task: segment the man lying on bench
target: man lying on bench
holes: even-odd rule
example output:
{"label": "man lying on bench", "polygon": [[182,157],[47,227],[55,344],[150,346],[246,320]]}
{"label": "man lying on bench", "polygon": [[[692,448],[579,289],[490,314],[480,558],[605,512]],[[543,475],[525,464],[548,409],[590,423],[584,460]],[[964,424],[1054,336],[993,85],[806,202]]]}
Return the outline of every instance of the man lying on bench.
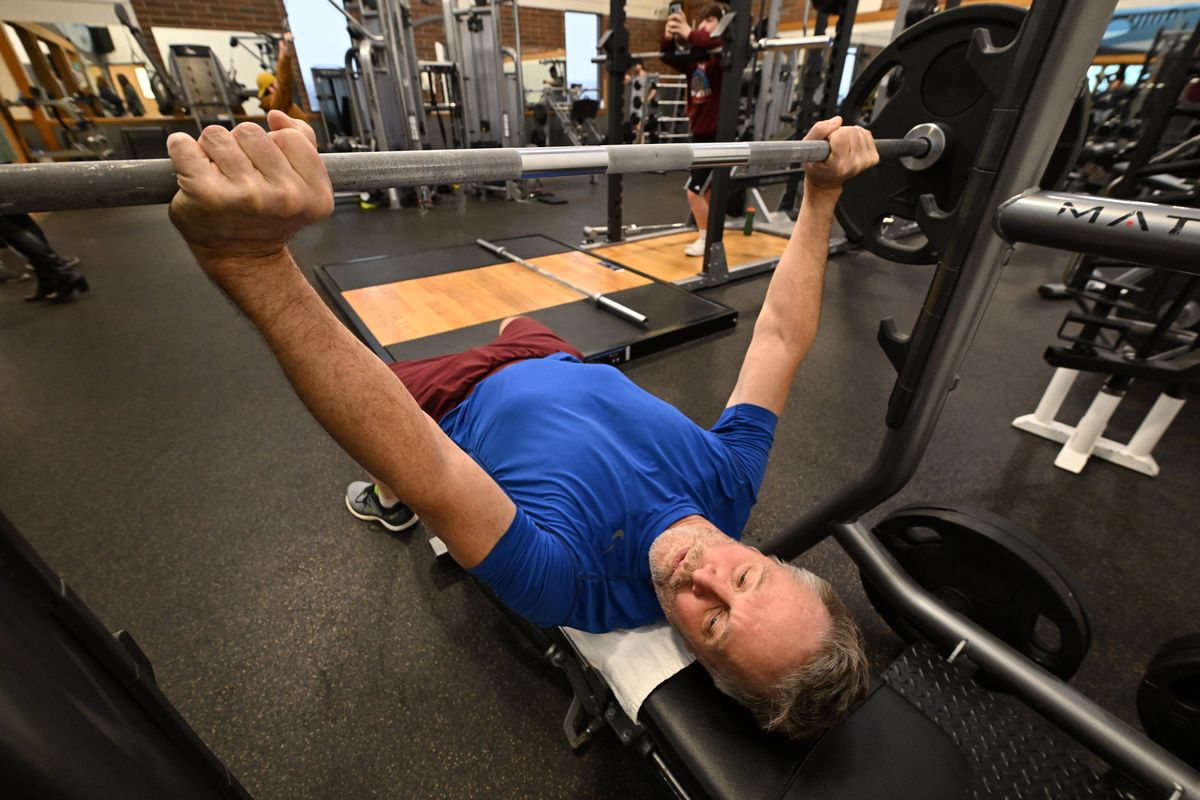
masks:
{"label": "man lying on bench", "polygon": [[205,129],[197,140],[178,132],[167,141],[180,186],[169,213],[202,267],[260,330],[304,404],[340,445],[378,481],[352,484],[346,500],[353,514],[400,530],[420,517],[445,543],[454,560],[485,582],[510,608],[540,626],[562,625],[597,632],[647,625],[665,616],[721,689],[749,707],[764,727],[796,737],[811,737],[835,725],[867,688],[867,667],[857,627],[826,581],[738,543],[764,473],[774,431],[794,377],[816,334],[833,208],[845,181],[879,161],[870,133],[834,119],[815,124],[808,138],[828,138],[832,156],[806,170],[804,199],[793,235],[772,277],[736,386],[716,426],[704,431],[673,407],[643,391],[612,366],[581,364],[580,354],[542,325],[522,317],[510,322],[494,343],[459,355],[387,367],[339,322],[307,282],[286,248],[287,237],[333,210],[332,190],[308,125],[272,110],[269,133],[250,123]]}

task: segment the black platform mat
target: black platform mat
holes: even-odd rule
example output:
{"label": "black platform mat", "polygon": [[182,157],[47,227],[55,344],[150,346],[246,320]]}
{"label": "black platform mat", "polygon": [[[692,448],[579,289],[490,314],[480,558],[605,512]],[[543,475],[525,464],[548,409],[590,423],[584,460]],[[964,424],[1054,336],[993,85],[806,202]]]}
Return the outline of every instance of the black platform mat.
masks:
{"label": "black platform mat", "polygon": [[[649,326],[640,328],[599,309],[586,299],[529,312],[525,315],[544,323],[577,347],[588,361],[618,364],[734,326],[738,316],[736,310],[606,259],[611,264],[645,276],[651,283],[606,295],[648,316]],[[383,359],[390,362],[416,359],[457,352],[492,341],[497,333],[497,320],[398,343],[380,342],[344,299],[341,293],[365,287],[492,265],[503,261],[475,244],[416,253],[373,257],[323,266],[316,273],[341,313],[355,333]],[[534,258],[579,249],[545,236],[531,235],[497,241],[523,258]]]}
{"label": "black platform mat", "polygon": [[[491,265],[502,261],[493,254],[473,243],[461,246],[370,257],[322,266],[319,271],[331,280],[336,290],[342,292],[383,284]],[[495,240],[523,258],[530,259],[560,253],[572,248],[551,238],[539,235],[531,235]],[[410,249],[411,242],[398,242],[396,246]]]}
{"label": "black platform mat", "polygon": [[951,664],[929,645],[915,645],[903,653],[882,675],[887,684],[934,721],[959,747],[968,760],[971,777],[968,797],[977,800],[988,798],[1062,798],[1104,798],[1108,800],[1128,800],[1131,796],[1097,775],[1093,770],[1055,742],[1053,738],[1023,719],[1001,699],[971,682],[968,668],[960,664]]}

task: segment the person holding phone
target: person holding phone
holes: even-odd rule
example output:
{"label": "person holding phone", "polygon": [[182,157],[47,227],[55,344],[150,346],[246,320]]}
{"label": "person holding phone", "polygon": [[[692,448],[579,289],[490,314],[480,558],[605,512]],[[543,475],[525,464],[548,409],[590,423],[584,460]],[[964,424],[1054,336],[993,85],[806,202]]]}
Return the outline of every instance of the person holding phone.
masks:
{"label": "person holding phone", "polygon": [[[687,114],[693,142],[715,142],[718,123],[722,75],[718,53],[705,60],[688,62],[681,66],[670,65],[688,76]],[[661,45],[663,51],[694,48],[710,49],[721,46],[721,40],[711,34],[729,10],[727,5],[717,2],[705,7],[695,27],[689,25],[680,3],[672,3]],[[685,190],[688,202],[698,228],[698,238],[683,250],[687,256],[703,256],[709,210],[709,191],[707,185],[712,168],[693,169]]]}

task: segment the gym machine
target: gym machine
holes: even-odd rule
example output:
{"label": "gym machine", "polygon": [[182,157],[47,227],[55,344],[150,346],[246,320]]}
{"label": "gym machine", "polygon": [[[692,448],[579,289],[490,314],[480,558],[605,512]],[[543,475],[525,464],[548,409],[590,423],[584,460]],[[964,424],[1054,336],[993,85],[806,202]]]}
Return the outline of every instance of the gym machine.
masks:
{"label": "gym machine", "polygon": [[[902,335],[890,319],[880,324],[880,344],[898,372],[887,410],[883,440],[874,463],[839,494],[825,500],[768,544],[767,551],[789,560],[832,535],[857,564],[867,583],[888,585],[882,599],[954,664],[967,658],[982,675],[989,676],[1134,781],[1148,797],[1185,797],[1200,792],[1199,774],[1025,658],[1020,658],[983,627],[948,609],[933,593],[938,584],[916,581],[894,548],[868,529],[859,519],[901,490],[915,473],[1015,240],[1096,252],[1119,244],[1122,255],[1136,249],[1138,262],[1199,272],[1193,247],[1200,242],[1200,228],[1186,221],[1173,235],[1181,212],[1114,201],[1106,212],[1105,223],[1124,213],[1143,214],[1149,228],[1099,225],[1067,213],[1067,202],[1078,208],[1079,197],[1025,191],[1038,183],[1067,114],[1079,79],[1089,63],[1115,4],[1035,1],[1011,48],[1000,46],[991,35],[975,31],[960,69],[994,93],[996,100],[976,158],[964,173],[961,192],[938,198],[933,186],[920,187],[908,208],[895,204],[916,219],[938,253],[938,267],[912,332]],[[906,80],[884,110],[891,113],[904,106],[937,68],[931,60],[915,57],[923,38],[936,51],[938,29],[988,13],[968,6],[933,17],[903,33],[876,61],[901,63]],[[1014,747],[989,778],[989,791],[1005,797],[1032,796],[1040,790],[1019,783],[1033,771],[1007,784],[1026,742],[1000,734],[999,740]],[[988,769],[987,756],[973,749],[996,724],[992,712],[969,723],[958,722],[952,733],[977,768]],[[935,695],[917,677],[896,685],[911,701],[926,707],[936,720],[954,716],[936,711],[954,701]],[[1058,784],[1043,791],[1053,796],[1119,796],[1116,786],[1094,777],[1088,782]],[[870,122],[875,135],[885,135],[891,124],[904,125],[904,116],[884,113]],[[1018,642],[1035,661],[1037,644],[1031,619]],[[920,545],[921,527],[915,523],[904,525],[910,545]],[[1184,248],[1163,259],[1170,242],[1179,242]]]}
{"label": "gym machine", "polygon": [[[461,66],[461,80],[465,86],[463,93],[466,114],[468,147],[512,147],[524,144],[524,91],[520,66],[521,62],[519,10],[516,0],[503,0],[468,4],[455,0],[443,0],[443,17],[445,29],[447,59]],[[501,38],[501,8],[509,7],[514,24],[516,42],[514,47],[503,46]],[[514,68],[510,73],[505,67],[506,57]]]}
{"label": "gym machine", "polygon": [[[98,98],[74,70],[75,52],[62,44],[62,40],[38,25],[13,21],[9,28],[10,33],[0,45],[4,58],[10,66],[17,93],[17,100],[0,99],[0,115],[14,135],[12,144],[25,159],[108,159],[113,152],[110,142],[91,117],[101,115]],[[10,112],[11,108],[26,108],[40,140],[40,147],[20,133],[20,128]],[[29,64],[29,73],[19,67],[18,48],[24,51],[24,58]],[[58,123],[57,131],[50,123],[51,118]]]}
{"label": "gym machine", "polygon": [[43,160],[92,159],[109,159],[113,154],[113,149],[106,135],[83,111],[73,99],[68,97],[53,99],[46,97],[39,87],[31,85],[29,95],[22,95],[18,101],[0,100],[0,110],[12,130],[18,129],[9,109],[19,107],[44,110],[59,123],[62,148],[34,149],[22,140],[21,145],[28,150],[27,155],[30,159]]}
{"label": "gym machine", "polygon": [[[1086,650],[1087,624],[1077,603],[1062,602],[1067,578],[1040,546],[996,519],[929,506],[906,510],[870,531],[860,518],[902,489],[918,468],[1015,240],[1116,255],[1200,275],[1200,219],[1190,210],[1030,189],[1039,182],[1078,85],[1116,2],[1095,14],[1095,0],[1037,0],[1008,47],[998,46],[988,26],[988,7],[972,6],[941,14],[906,31],[884,55],[903,64],[910,93],[932,86],[931,109],[970,97],[986,106],[982,130],[965,127],[939,146],[937,115],[919,124],[921,132],[902,138],[911,112],[875,115],[870,124],[892,164],[909,170],[914,204],[893,206],[917,220],[938,254],[936,272],[911,333],[903,336],[889,319],[880,326],[880,343],[897,371],[878,457],[865,473],[767,544],[767,550],[789,560],[832,535],[859,568],[889,620],[914,643],[879,679],[846,721],[815,743],[789,743],[758,730],[743,709],[717,693],[699,665],[677,667],[630,716],[606,688],[607,676],[579,657],[577,647],[561,630],[540,631],[548,659],[565,671],[576,693],[565,731],[574,746],[609,726],[662,780],[674,797],[960,797],[981,792],[1004,797],[1200,797],[1200,773],[1064,683]],[[325,155],[337,182],[370,181],[373,168],[395,159],[395,171],[379,180],[513,179],[525,175],[609,173],[706,165],[791,163],[828,155],[821,141],[700,145],[475,151],[464,165],[435,152]],[[0,196],[26,210],[134,204],[171,193],[169,164],[138,173],[112,163],[17,165],[0,168]],[[930,542],[975,554],[999,553],[1021,564],[1019,619],[1000,617],[944,600],[915,550]],[[994,696],[994,690],[1011,694],[1114,767],[1114,775],[1101,777]],[[122,650],[93,626],[85,643],[106,655],[134,698],[154,692],[137,678],[152,672],[128,643]],[[1190,645],[1169,647],[1147,675],[1145,707],[1171,707],[1164,681],[1177,682]],[[69,605],[71,596],[52,575],[42,574],[40,591],[46,606]],[[228,772],[187,751],[219,789],[241,797]],[[130,783],[139,772],[95,761],[108,780]],[[1058,624],[1058,646],[1035,633],[1037,616]],[[1069,209],[1103,202],[1102,214],[1074,216]],[[913,100],[902,86],[886,107],[894,110]],[[978,558],[981,577],[992,577],[995,559]],[[946,32],[967,25],[969,46]],[[0,565],[22,563],[6,550]],[[1134,219],[1132,227],[1108,225],[1114,219]],[[53,759],[36,777],[55,775]],[[961,79],[938,80],[943,69]]]}
{"label": "gym machine", "polygon": [[125,27],[138,45],[147,62],[151,88],[160,114],[170,115],[176,112],[182,92],[171,77],[154,48],[148,46],[140,29],[132,23],[123,4],[118,3],[114,5],[114,10],[119,20]]}
{"label": "gym machine", "polygon": [[[777,219],[769,212],[758,191],[758,187],[780,182],[788,184],[777,210],[786,213],[794,209],[803,169],[791,168],[766,172],[758,170],[715,170],[712,175],[703,265],[697,287],[719,285],[735,278],[747,277],[774,269],[777,260],[771,259],[731,267],[724,242],[726,217],[734,197],[740,201],[746,191],[764,213],[762,229],[766,232]],[[807,50],[801,75],[800,104],[795,113],[794,126],[789,138],[800,139],[815,120],[832,116],[837,103],[837,94],[857,12],[858,0],[841,0],[818,7],[817,21],[810,38],[827,43],[824,47]],[[739,137],[738,107],[740,102],[739,92],[722,92],[717,141],[731,141]],[[747,52],[737,47],[739,32],[734,30],[734,55],[728,64],[727,76],[741,75],[758,55],[753,47]],[[838,15],[837,33],[832,38],[827,35],[829,16]],[[744,25],[749,26],[752,3],[746,3]],[[844,243],[831,240],[831,251],[841,250]],[[785,226],[777,232],[786,236],[791,231]],[[747,206],[743,201],[733,204],[739,210]],[[771,48],[765,55],[771,56],[776,48]]]}
{"label": "gym machine", "polygon": [[[792,103],[792,98],[800,65],[810,57],[818,59],[821,49],[807,50],[798,48],[782,50],[772,48],[763,50],[753,71],[758,74],[757,88],[753,97],[751,129],[753,138],[759,140],[773,140],[784,132]],[[772,0],[764,18],[759,23],[763,36],[768,39],[779,39],[779,23],[783,7],[782,0]]]}
{"label": "gym machine", "polygon": [[312,67],[311,73],[317,105],[325,131],[325,140],[331,143],[333,151],[354,150],[358,143],[355,134],[356,129],[353,114],[353,107],[350,101],[348,77],[345,68]]}
{"label": "gym machine", "polygon": [[[358,143],[368,151],[420,151],[428,148],[425,113],[413,29],[414,20],[408,0],[345,0],[340,4],[335,0],[327,1],[345,17],[352,44],[345,57],[345,69],[348,82],[351,114]],[[428,207],[432,202],[431,189],[425,184],[394,184],[375,188],[384,190],[390,207],[400,207],[401,201],[399,187],[414,187],[420,208]]]}
{"label": "gym machine", "polygon": [[214,123],[232,129],[234,115],[241,112],[241,103],[250,94],[230,80],[211,48],[205,45],[175,44],[170,46],[168,54],[168,66],[176,84],[182,92],[180,99],[195,121],[198,129]]}
{"label": "gym machine", "polygon": [[[518,0],[483,0],[479,3],[460,0],[442,0],[447,59],[458,66],[458,95],[462,100],[467,148],[512,147],[525,144],[525,92],[523,83]],[[524,198],[524,187],[513,181],[497,182],[474,182],[471,187],[480,193],[493,192],[514,200]],[[501,32],[501,12],[507,5],[514,24],[514,47],[503,46]],[[506,70],[506,59],[512,64],[512,72]]]}
{"label": "gym machine", "polygon": [[[1092,455],[1152,477],[1160,471],[1152,453],[1185,403],[1187,389],[1200,375],[1196,349],[1196,296],[1200,285],[1141,267],[1141,253],[1118,250],[1093,252],[1073,261],[1062,284],[1043,284],[1038,291],[1047,298],[1073,298],[1080,310],[1069,312],[1058,334],[1070,346],[1048,348],[1044,357],[1056,370],[1034,412],[1015,418],[1012,426],[1064,445],[1053,463],[1063,469],[1079,474]],[[1193,206],[1197,200],[1197,184],[1172,174],[1196,169],[1187,153],[1200,145],[1200,138],[1188,130],[1186,103],[1179,102],[1185,86],[1197,72],[1196,56],[1200,54],[1200,24],[1190,31],[1158,31],[1142,76],[1123,104],[1099,130],[1127,127],[1128,121],[1136,119],[1134,144],[1119,147],[1116,141],[1090,141],[1082,150],[1086,164],[1081,182],[1094,183],[1097,174],[1103,174],[1100,201],[1070,208],[1071,217],[1143,229],[1152,219],[1135,204],[1131,216],[1112,222],[1108,215],[1114,201],[1137,198]],[[1121,443],[1103,435],[1135,379],[1165,387],[1129,441]],[[1055,419],[1081,370],[1109,376],[1076,426]],[[1183,227],[1200,217],[1200,212],[1179,208],[1172,219],[1157,221]]]}
{"label": "gym machine", "polygon": [[[809,50],[821,51],[837,44],[827,35],[780,37],[770,23],[752,31],[753,3],[749,0],[736,0],[711,34],[723,40],[720,48],[671,53],[649,52],[628,53],[628,33],[624,27],[624,0],[612,0],[609,19],[610,29],[597,44],[602,53],[593,60],[606,66],[609,75],[608,108],[624,108],[625,87],[624,77],[635,58],[663,58],[680,63],[719,55],[723,79],[716,141],[733,142],[744,137],[744,124],[752,121],[741,95],[742,76],[752,70],[760,54],[774,58],[781,53]],[[746,277],[772,269],[778,258],[767,254],[730,268],[723,241],[726,211],[736,190],[785,179],[798,173],[793,165],[779,164],[769,175],[760,175],[757,168],[742,171],[741,186],[732,188],[729,170],[718,169],[712,174],[710,204],[705,251],[698,273],[681,283],[691,289],[719,285],[735,277]],[[660,114],[647,111],[641,120],[659,127],[653,135],[660,141],[690,138],[686,127],[684,79],[673,76],[658,77],[658,108],[671,104]],[[623,187],[619,180],[610,178],[607,225],[585,227],[585,237],[605,236],[608,242],[623,241],[628,233],[643,238],[655,236],[661,230],[667,235],[679,234],[687,225],[629,226],[622,225],[621,195]],[[610,114],[609,141],[622,141],[622,120]],[[853,10],[844,10],[846,42],[852,25]],[[663,91],[669,80],[681,90],[677,98]],[[775,3],[770,10],[777,17],[781,7]],[[763,113],[779,113],[778,103]],[[779,75],[773,66],[771,72],[777,84]],[[663,122],[676,127],[662,130]]]}
{"label": "gym machine", "polygon": [[680,142],[691,141],[691,135],[686,114],[687,82],[685,76],[665,73],[658,73],[649,79],[649,89],[653,90],[655,97],[650,100],[644,113],[644,125],[648,127],[650,140],[661,142]]}
{"label": "gym machine", "polygon": [[463,86],[458,63],[447,61],[433,61],[421,60],[419,64],[422,85],[427,93],[426,113],[436,119],[442,148],[465,149],[468,143],[464,101],[460,92]]}
{"label": "gym machine", "polygon": [[[774,0],[765,17],[758,21],[755,35],[763,34],[754,47],[755,55],[748,72],[757,75],[756,91],[748,100],[749,110],[744,116],[748,123],[737,136],[765,140],[780,138],[801,138],[815,121],[833,116],[836,112],[838,87],[841,83],[850,47],[850,36],[856,15],[857,2],[825,4],[817,12],[812,35],[801,37],[828,43],[828,48],[761,47],[762,43],[790,41],[777,36],[782,6],[780,0]],[[725,210],[732,216],[742,217],[742,208],[753,207],[757,214],[756,228],[786,236],[790,234],[790,221],[794,215],[802,169],[767,171],[735,170],[728,175],[733,199]],[[788,184],[774,212],[762,196],[760,187],[781,183]],[[843,251],[845,238],[835,236],[830,245],[830,254]],[[830,14],[838,14],[838,26],[834,36],[828,36]]]}
{"label": "gym machine", "polygon": [[[1056,370],[1034,412],[1014,419],[1012,426],[1064,445],[1053,464],[1079,474],[1092,455],[1154,478],[1160,469],[1152,453],[1186,402],[1188,390],[1200,379],[1200,337],[1197,330],[1200,319],[1200,278],[1142,268],[1117,260],[1095,257],[1087,259],[1092,275],[1081,289],[1067,289],[1082,310],[1068,312],[1057,336],[1070,345],[1049,347],[1043,357]],[[1077,206],[1072,202],[1067,213],[1104,224],[1134,222],[1136,228],[1153,225],[1182,233],[1187,225],[1200,225],[1200,211],[1175,207],[1170,218],[1159,217],[1161,205],[1147,211],[1139,204],[1126,205],[1118,214],[1108,200],[1096,200],[1106,205]],[[1119,442],[1103,435],[1134,381],[1144,381],[1164,388],[1128,442]],[[1108,376],[1076,426],[1055,419],[1081,371]]]}
{"label": "gym machine", "polygon": [[541,59],[540,64],[549,66],[550,79],[546,81],[541,94],[533,108],[533,120],[538,129],[530,134],[530,142],[539,145],[555,144],[555,129],[547,126],[553,121],[557,123],[557,128],[572,146],[596,145],[605,143],[594,121],[599,111],[599,101],[584,96],[582,86],[577,84],[568,85],[565,73],[566,59]]}
{"label": "gym machine", "polygon": [[231,60],[232,64],[232,51],[239,46],[256,57],[260,67],[264,71],[273,71],[277,64],[282,36],[268,33],[258,33],[247,36],[230,36]]}

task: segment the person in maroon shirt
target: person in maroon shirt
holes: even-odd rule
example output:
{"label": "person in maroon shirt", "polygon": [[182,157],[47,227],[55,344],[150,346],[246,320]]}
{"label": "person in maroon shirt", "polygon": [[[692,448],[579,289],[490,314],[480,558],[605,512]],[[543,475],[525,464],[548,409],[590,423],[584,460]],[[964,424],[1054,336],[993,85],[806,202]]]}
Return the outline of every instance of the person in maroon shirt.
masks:
{"label": "person in maroon shirt", "polygon": [[[688,76],[687,113],[693,142],[714,142],[718,124],[722,76],[719,55],[715,54],[706,60],[689,62],[681,66],[670,65]],[[668,17],[661,47],[664,52],[676,49],[699,48],[715,48],[721,46],[721,40],[710,35],[720,20],[729,10],[724,3],[712,3],[703,10],[699,24],[690,27],[683,12],[676,12]],[[709,192],[706,185],[711,173],[711,167],[692,170],[686,189],[687,200],[698,228],[698,238],[684,249],[685,254],[691,256],[703,256],[709,208]]]}

